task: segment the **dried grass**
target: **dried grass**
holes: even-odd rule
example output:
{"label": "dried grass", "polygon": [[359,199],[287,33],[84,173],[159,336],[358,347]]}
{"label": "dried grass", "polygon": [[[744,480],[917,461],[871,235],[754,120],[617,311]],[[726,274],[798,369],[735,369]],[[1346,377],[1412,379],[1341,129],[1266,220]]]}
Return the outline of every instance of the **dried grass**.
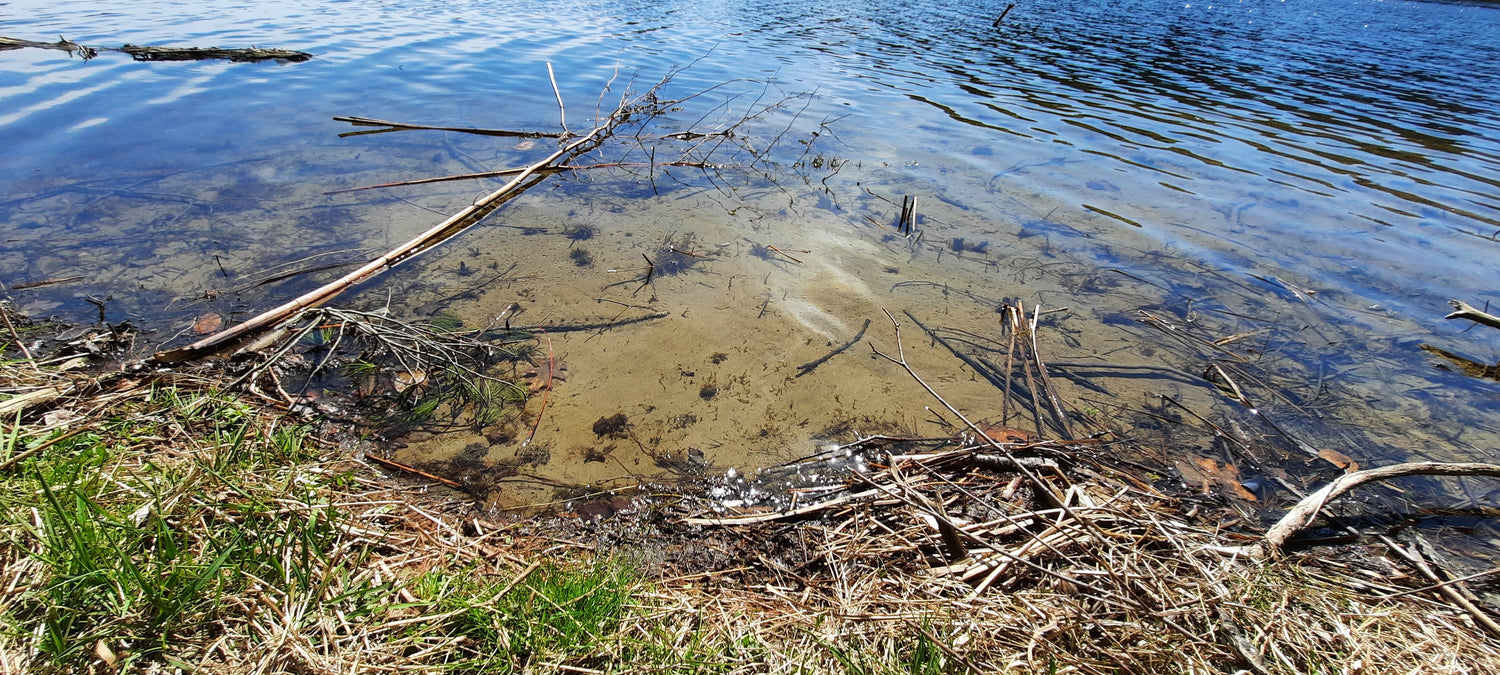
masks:
{"label": "dried grass", "polygon": [[[87,377],[18,359],[0,364],[0,404],[21,400],[0,424],[0,486],[8,495],[0,537],[0,672],[202,672],[206,673],[593,672],[862,673],[1042,672],[1471,673],[1500,671],[1498,644],[1434,591],[1393,595],[1428,585],[1371,547],[1313,551],[1268,561],[1233,555],[1245,541],[1193,522],[1183,504],[1113,467],[1103,444],[1049,442],[928,448],[871,437],[844,448],[865,453],[873,467],[795,515],[699,513],[702,502],[682,494],[623,522],[592,525],[570,519],[497,522],[473,512],[472,506],[387,477],[362,462],[358,447],[320,442],[262,401],[214,392],[212,379],[162,373]],[[160,523],[184,552],[174,574],[207,570],[229,536],[247,542],[171,622],[141,602],[99,606],[99,597],[132,595],[128,573],[90,592],[58,564],[56,544],[67,511],[48,504],[45,492],[86,495],[97,523],[116,523],[98,550],[117,548],[139,564],[161,555],[162,536],[139,533]],[[642,548],[729,551],[709,566],[653,564]],[[302,524],[300,546],[273,544],[267,524]],[[46,400],[19,398],[32,391],[66,392]],[[67,631],[48,626],[64,615],[76,621]]]}

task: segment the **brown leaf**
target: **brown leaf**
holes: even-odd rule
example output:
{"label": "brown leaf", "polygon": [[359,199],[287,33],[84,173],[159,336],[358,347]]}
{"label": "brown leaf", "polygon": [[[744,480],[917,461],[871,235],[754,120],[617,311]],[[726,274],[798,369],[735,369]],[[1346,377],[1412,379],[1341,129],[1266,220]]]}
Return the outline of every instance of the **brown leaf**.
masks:
{"label": "brown leaf", "polygon": [[1222,464],[1211,458],[1195,457],[1189,462],[1180,461],[1176,462],[1177,467],[1189,484],[1202,483],[1205,494],[1211,485],[1216,485],[1234,496],[1247,501],[1257,501],[1257,497],[1241,484],[1237,467],[1231,464]]}
{"label": "brown leaf", "polygon": [[217,332],[223,327],[223,317],[219,314],[210,312],[201,316],[196,319],[191,328],[197,334],[205,334]]}
{"label": "brown leaf", "polygon": [[991,439],[999,443],[1026,443],[1036,441],[1036,436],[1032,432],[1021,429],[997,425],[984,424],[982,423],[977,425],[980,430]]}
{"label": "brown leaf", "polygon": [[394,388],[399,393],[414,387],[421,387],[427,383],[429,376],[425,371],[417,370],[397,372],[394,377]]}
{"label": "brown leaf", "polygon": [[1323,449],[1319,451],[1319,457],[1327,461],[1337,467],[1351,473],[1359,470],[1359,464],[1346,455],[1338,451],[1331,449]]}

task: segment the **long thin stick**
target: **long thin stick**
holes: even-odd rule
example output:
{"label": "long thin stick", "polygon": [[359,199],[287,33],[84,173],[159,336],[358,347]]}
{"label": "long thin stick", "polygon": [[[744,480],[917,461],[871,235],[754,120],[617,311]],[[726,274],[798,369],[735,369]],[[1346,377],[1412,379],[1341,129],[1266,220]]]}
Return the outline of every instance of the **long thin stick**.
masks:
{"label": "long thin stick", "polygon": [[1480,572],[1447,580],[1433,585],[1377,596],[1377,599],[1384,600],[1436,590],[1441,587],[1472,580],[1481,577],[1488,576],[1493,574],[1500,573],[1500,567],[1496,567]]}
{"label": "long thin stick", "polygon": [[[1009,328],[1010,338],[1007,355],[1006,366],[1005,383],[1002,400],[1002,426],[1008,426],[1010,422],[1010,412],[1012,396],[1012,387],[1014,368],[1014,361],[1017,339],[1017,334],[1014,328]],[[1007,325],[1002,318],[1002,328]],[[1010,309],[1007,305],[1007,314]]]}
{"label": "long thin stick", "polygon": [[[803,261],[792,256],[773,245],[768,245],[769,249],[778,253],[796,263],[801,264]],[[868,325],[868,319],[865,324]]]}
{"label": "long thin stick", "polygon": [[384,127],[379,129],[339,134],[344,137],[401,130],[421,130],[444,131],[490,136],[529,138],[538,138],[542,137],[561,138],[563,134],[555,132],[541,132],[438,126],[405,123],[355,116],[334,116],[332,120],[350,123],[355,126],[372,127]]}
{"label": "long thin stick", "polygon": [[[432,183],[487,178],[514,175],[524,171],[524,167],[481,172],[416,179],[325,191],[325,195],[339,194],[373,189],[417,185]],[[538,173],[556,173],[608,168],[647,166],[641,163],[613,162],[579,166],[555,166],[542,168]],[[712,165],[699,162],[679,161],[659,162],[656,166],[683,166],[697,168],[716,168]]]}
{"label": "long thin stick", "polygon": [[[1022,369],[1032,401],[1031,411],[1036,431],[1040,435],[1044,435],[1046,430],[1041,417],[1042,408],[1036,383],[1032,375],[1027,349],[1027,345],[1030,341],[1030,337],[1023,334],[1021,342]],[[1024,305],[1018,302],[1017,306],[1011,308],[1012,320],[1012,330],[1020,330],[1030,332],[1025,317]]]}
{"label": "long thin stick", "polygon": [[862,339],[871,322],[867,318],[857,334],[850,340],[819,358],[804,364],[798,366],[798,373],[793,377],[800,377],[811,372],[820,365],[837,355],[845,351]]}
{"label": "long thin stick", "polygon": [[552,64],[548,61],[546,65],[549,76],[560,110],[560,121],[563,131],[564,137],[571,136],[566,124],[566,116],[565,107],[555,77]]}
{"label": "long thin stick", "polygon": [[1433,582],[1439,582],[1438,590],[1458,607],[1468,612],[1478,625],[1494,637],[1500,637],[1500,624],[1466,598],[1463,594],[1454,588],[1457,584],[1441,585],[1442,580],[1415,550],[1409,550],[1393,541],[1390,537],[1383,535],[1379,538],[1394,552],[1411,563],[1426,577]]}
{"label": "long thin stick", "polygon": [[373,455],[365,455],[365,458],[387,467],[396,469],[414,474],[449,486],[455,488],[462,489],[463,487],[461,483],[425,472],[418,469]]}
{"label": "long thin stick", "polygon": [[227,342],[272,326],[304,309],[325,303],[355,284],[361,283],[427,250],[463,230],[451,231],[453,227],[511,193],[534,173],[543,169],[559,158],[594,140],[614,127],[622,114],[618,111],[601,125],[541,160],[527,167],[511,181],[407,242],[343,277],[231,328],[182,348],[156,353],[150,360],[159,363],[175,363],[203,354]]}
{"label": "long thin stick", "polygon": [[1040,304],[1034,306],[1033,315],[1029,328],[1032,359],[1036,367],[1041,384],[1045,390],[1045,394],[1051,405],[1052,411],[1060,427],[1065,439],[1070,440],[1074,439],[1066,414],[1062,408],[1060,401],[1054,391],[1045,364],[1041,358],[1037,344],[1036,331],[1041,313]]}

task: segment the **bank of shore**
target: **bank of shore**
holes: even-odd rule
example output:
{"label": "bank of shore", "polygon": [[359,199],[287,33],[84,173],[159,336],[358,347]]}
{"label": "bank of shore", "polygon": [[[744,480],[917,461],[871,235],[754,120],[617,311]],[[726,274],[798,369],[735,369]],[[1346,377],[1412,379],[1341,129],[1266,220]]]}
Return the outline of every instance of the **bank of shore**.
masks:
{"label": "bank of shore", "polygon": [[[733,486],[701,473],[601,499],[563,491],[553,512],[523,517],[482,511],[460,492],[364,460],[371,448],[350,431],[232,390],[211,370],[126,368],[108,364],[114,337],[101,330],[81,336],[96,348],[40,355],[19,349],[39,327],[21,324],[0,363],[0,514],[0,672],[369,673],[373,672],[683,673],[1238,672],[1264,673],[1489,672],[1500,669],[1500,642],[1457,605],[1419,571],[1380,543],[1327,545],[1256,557],[1254,534],[1220,529],[1221,495],[1163,488],[1174,481],[1121,461],[1132,441],[1097,432],[1063,444],[990,432],[990,438],[916,439],[860,434],[828,454],[866,457],[868,465],[804,495],[791,509],[730,509],[707,494]],[[801,468],[825,467],[826,455],[806,459]]]}

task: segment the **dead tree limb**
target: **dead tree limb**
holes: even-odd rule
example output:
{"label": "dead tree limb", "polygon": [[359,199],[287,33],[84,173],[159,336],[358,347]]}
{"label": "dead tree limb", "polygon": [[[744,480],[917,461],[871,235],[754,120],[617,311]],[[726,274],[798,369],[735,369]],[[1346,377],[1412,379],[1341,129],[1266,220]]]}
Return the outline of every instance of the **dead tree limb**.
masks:
{"label": "dead tree limb", "polygon": [[302,62],[311,59],[313,55],[305,52],[281,49],[241,48],[229,49],[214,47],[205,48],[191,47],[155,47],[131,45],[127,44],[116,51],[128,54],[137,61],[188,61],[225,59],[234,62],[255,62],[273,60],[292,62]]}
{"label": "dead tree limb", "polygon": [[1466,319],[1495,328],[1500,328],[1500,316],[1493,315],[1472,306],[1458,299],[1453,299],[1448,302],[1456,311],[1446,315],[1444,319]]}
{"label": "dead tree limb", "polygon": [[336,280],[231,328],[184,347],[154,354],[150,360],[158,364],[172,364],[214,352],[230,343],[281,323],[305,309],[321,305],[344,291],[426,251],[472,226],[495,205],[515,191],[531,176],[565,157],[570,157],[586,145],[601,140],[628,116],[634,105],[623,105],[591,131],[563,146],[547,157],[527,167],[504,185],[409,241]]}
{"label": "dead tree limb", "polygon": [[311,53],[284,49],[197,47],[157,47],[126,44],[119,48],[97,47],[81,45],[60,37],[58,42],[51,43],[4,37],[0,37],[0,51],[23,48],[40,48],[64,51],[87,60],[97,57],[100,52],[118,52],[127,54],[137,61],[151,61],[228,60],[232,62],[254,62],[272,60],[291,62],[302,62],[313,58]]}
{"label": "dead tree limb", "polygon": [[1352,472],[1341,476],[1300,501],[1266,532],[1265,543],[1274,552],[1281,550],[1292,536],[1309,526],[1315,517],[1329,501],[1365,483],[1415,475],[1478,476],[1500,477],[1500,465],[1480,463],[1411,462]]}

